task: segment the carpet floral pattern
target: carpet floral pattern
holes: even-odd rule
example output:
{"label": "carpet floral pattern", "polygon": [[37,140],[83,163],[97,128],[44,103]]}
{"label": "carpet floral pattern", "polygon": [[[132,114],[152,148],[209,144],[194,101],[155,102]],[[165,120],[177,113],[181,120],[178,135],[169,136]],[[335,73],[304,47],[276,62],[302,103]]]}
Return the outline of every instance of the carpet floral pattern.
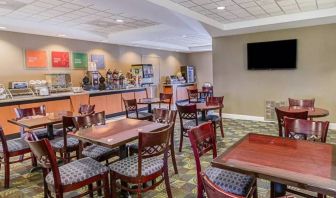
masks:
{"label": "carpet floral pattern", "polygon": [[[179,120],[176,125],[175,134],[175,146],[179,175],[174,174],[173,167],[169,159],[169,166],[170,180],[173,197],[180,198],[195,198],[197,189],[196,188],[197,181],[196,174],[196,169],[192,152],[189,141],[186,137],[184,140],[184,146],[182,152],[179,154],[177,146],[179,142],[180,125],[179,127]],[[27,162],[11,165],[11,189],[4,189],[3,186],[4,175],[3,167],[1,167],[0,176],[0,198],[5,197],[22,198],[20,197],[38,198],[43,197],[43,189],[42,176],[41,172],[30,173],[31,166],[30,161],[25,161]],[[225,137],[221,138],[219,130],[217,132],[217,146],[219,155],[232,145],[248,133],[250,132],[273,135],[277,135],[278,128],[276,123],[270,122],[261,122],[242,120],[224,119],[223,121],[224,125]],[[143,194],[143,197],[160,198],[166,198],[165,184],[163,183],[152,191]],[[258,179],[258,189],[259,197],[269,197],[269,182],[267,181]],[[212,155],[205,155],[202,159],[202,167],[206,167],[210,165]],[[332,143],[336,143],[336,136],[333,131],[329,131],[327,142]],[[73,192],[66,195],[66,197],[71,197],[79,192]]]}

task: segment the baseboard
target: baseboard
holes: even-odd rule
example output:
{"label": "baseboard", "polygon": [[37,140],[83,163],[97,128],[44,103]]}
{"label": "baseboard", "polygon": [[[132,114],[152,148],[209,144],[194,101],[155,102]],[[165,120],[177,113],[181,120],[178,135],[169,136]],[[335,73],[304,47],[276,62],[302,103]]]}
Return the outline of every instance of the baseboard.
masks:
{"label": "baseboard", "polygon": [[[222,114],[223,118],[235,119],[246,120],[256,121],[267,122],[276,122],[274,121],[265,121],[264,117],[258,116],[243,115],[239,114],[230,114],[224,113]],[[329,125],[329,129],[336,130],[336,123],[330,123]]]}

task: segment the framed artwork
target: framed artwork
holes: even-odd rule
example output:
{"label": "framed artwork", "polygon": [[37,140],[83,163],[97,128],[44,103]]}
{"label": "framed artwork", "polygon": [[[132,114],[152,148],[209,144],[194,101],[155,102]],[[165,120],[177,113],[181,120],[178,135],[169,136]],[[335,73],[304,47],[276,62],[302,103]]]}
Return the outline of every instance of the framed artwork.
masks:
{"label": "framed artwork", "polygon": [[47,68],[48,66],[47,56],[47,52],[43,50],[32,50],[26,49],[25,52],[25,62],[26,68]]}
{"label": "framed artwork", "polygon": [[103,69],[105,68],[105,64],[104,55],[102,55],[92,54],[91,57],[91,61],[96,63],[97,70],[98,69]]}
{"label": "framed artwork", "polygon": [[53,51],[51,52],[52,62],[52,67],[59,68],[69,68],[70,64],[69,63],[69,52],[61,52],[57,51]]}
{"label": "framed artwork", "polygon": [[73,65],[74,69],[87,69],[88,65],[88,55],[85,53],[78,52],[74,52],[72,53],[73,59]]}

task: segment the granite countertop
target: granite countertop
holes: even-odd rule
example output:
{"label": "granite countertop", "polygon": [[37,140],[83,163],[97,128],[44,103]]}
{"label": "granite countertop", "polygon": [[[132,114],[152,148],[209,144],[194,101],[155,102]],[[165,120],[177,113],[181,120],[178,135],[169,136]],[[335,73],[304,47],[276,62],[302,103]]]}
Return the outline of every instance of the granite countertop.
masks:
{"label": "granite countertop", "polygon": [[135,87],[133,88],[122,89],[112,90],[106,90],[98,91],[100,90],[84,91],[79,93],[69,92],[59,93],[51,94],[47,96],[30,96],[24,97],[26,96],[20,97],[16,97],[18,98],[0,100],[0,104],[4,103],[8,103],[28,101],[42,100],[51,99],[55,99],[60,98],[69,97],[73,95],[89,94],[91,95],[108,93],[119,92],[137,90],[141,90],[146,88],[142,87]]}

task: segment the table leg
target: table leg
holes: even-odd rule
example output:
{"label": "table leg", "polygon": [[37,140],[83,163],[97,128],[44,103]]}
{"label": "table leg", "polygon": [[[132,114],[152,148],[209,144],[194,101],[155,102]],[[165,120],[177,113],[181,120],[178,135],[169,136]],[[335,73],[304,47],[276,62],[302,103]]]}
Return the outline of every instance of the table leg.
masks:
{"label": "table leg", "polygon": [[[122,145],[120,146],[119,147],[119,157],[120,159],[124,159],[124,158],[128,157],[128,154],[126,145]],[[126,198],[130,196],[129,192],[124,190],[121,190],[121,196]],[[121,185],[126,187],[128,186],[127,182],[123,182],[122,180]]]}
{"label": "table leg", "polygon": [[152,113],[152,104],[150,102],[148,105],[148,113]]}
{"label": "table leg", "polygon": [[203,110],[201,113],[202,113],[202,118],[201,116],[202,121],[206,121],[206,111]]}
{"label": "table leg", "polygon": [[274,182],[271,181],[271,193],[270,197],[273,198],[278,197],[285,196],[286,192],[287,185],[286,187],[286,185]]}
{"label": "table leg", "polygon": [[49,140],[50,139],[54,139],[53,126],[54,125],[47,125],[47,131]]}

